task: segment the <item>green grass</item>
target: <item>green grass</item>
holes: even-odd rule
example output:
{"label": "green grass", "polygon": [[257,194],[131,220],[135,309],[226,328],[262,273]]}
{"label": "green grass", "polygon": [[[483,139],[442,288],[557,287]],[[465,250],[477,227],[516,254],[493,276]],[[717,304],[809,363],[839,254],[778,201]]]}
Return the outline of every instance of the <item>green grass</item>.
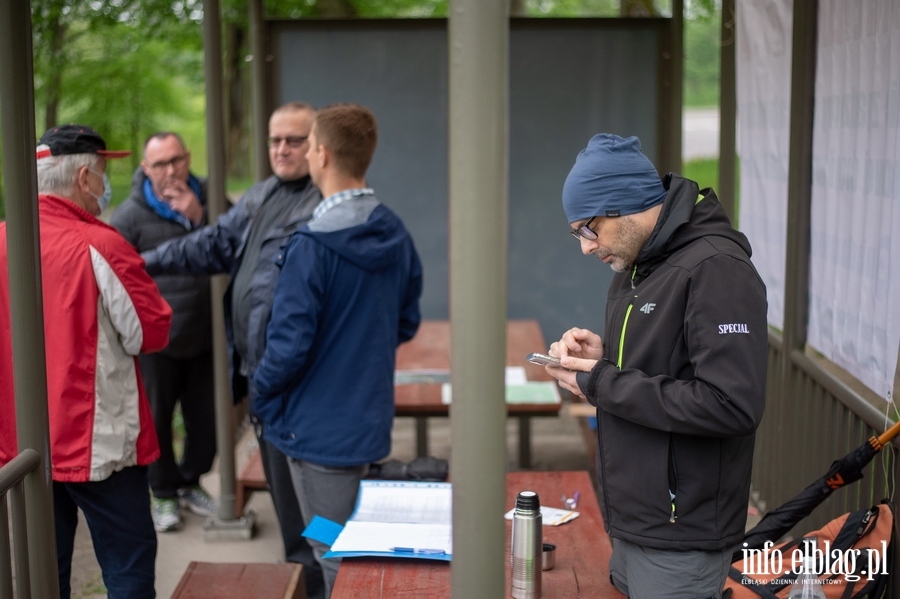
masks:
{"label": "green grass", "polygon": [[682,176],[697,182],[700,188],[712,187],[714,189],[718,189],[718,166],[719,162],[717,158],[699,159],[686,162],[683,165],[683,169]]}
{"label": "green grass", "polygon": [[[696,181],[701,189],[708,187],[712,187],[717,193],[719,192],[718,177],[718,164],[719,162],[717,158],[701,159],[686,162],[683,165],[682,176],[689,179]],[[740,197],[740,161],[737,160],[735,176],[737,181],[735,192],[735,213],[739,215]]]}

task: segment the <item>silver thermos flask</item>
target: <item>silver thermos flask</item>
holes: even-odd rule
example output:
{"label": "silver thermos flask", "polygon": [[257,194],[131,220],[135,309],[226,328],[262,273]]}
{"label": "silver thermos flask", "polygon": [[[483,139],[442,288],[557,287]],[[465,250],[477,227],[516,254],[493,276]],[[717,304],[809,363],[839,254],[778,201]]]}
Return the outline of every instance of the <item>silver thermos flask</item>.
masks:
{"label": "silver thermos flask", "polygon": [[532,491],[523,491],[518,494],[512,525],[511,552],[511,596],[517,599],[538,599],[542,597],[542,562],[543,558],[542,519],[538,494]]}

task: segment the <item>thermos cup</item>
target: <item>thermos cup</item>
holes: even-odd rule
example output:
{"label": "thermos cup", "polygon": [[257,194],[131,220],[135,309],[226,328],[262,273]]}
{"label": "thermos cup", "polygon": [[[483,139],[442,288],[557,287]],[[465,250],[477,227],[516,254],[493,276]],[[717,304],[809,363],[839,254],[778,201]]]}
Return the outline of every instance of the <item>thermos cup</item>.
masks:
{"label": "thermos cup", "polygon": [[534,491],[522,491],[518,495],[512,521],[511,555],[511,596],[516,599],[538,599],[542,597],[542,571],[543,559],[542,520],[539,497]]}

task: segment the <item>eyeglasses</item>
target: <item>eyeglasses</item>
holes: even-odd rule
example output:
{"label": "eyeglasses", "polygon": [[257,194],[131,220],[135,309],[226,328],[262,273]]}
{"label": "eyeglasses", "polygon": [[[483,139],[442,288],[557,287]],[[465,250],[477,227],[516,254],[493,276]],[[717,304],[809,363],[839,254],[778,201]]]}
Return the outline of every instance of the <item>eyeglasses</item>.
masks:
{"label": "eyeglasses", "polygon": [[156,171],[164,171],[170,166],[176,169],[183,165],[187,157],[186,153],[174,157],[166,161],[158,161],[149,165],[149,169]]}
{"label": "eyeglasses", "polygon": [[574,230],[570,231],[570,233],[574,238],[578,239],[582,238],[589,241],[594,241],[598,239],[598,235],[590,226],[596,216],[589,219],[585,224]]}
{"label": "eyeglasses", "polygon": [[267,141],[270,147],[279,147],[283,141],[285,143],[292,148],[298,148],[304,144],[308,138],[308,136],[290,136],[286,137],[269,137]]}

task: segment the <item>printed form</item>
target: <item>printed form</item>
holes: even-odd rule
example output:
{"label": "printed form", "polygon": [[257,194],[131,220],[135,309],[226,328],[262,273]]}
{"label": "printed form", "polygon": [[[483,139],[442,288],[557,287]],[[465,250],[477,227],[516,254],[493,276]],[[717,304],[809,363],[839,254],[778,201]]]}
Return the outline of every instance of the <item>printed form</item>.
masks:
{"label": "printed form", "polygon": [[365,480],[360,482],[360,491],[354,513],[331,547],[330,553],[336,556],[359,555],[384,555],[449,560],[452,554],[452,483],[401,481],[373,481]]}

